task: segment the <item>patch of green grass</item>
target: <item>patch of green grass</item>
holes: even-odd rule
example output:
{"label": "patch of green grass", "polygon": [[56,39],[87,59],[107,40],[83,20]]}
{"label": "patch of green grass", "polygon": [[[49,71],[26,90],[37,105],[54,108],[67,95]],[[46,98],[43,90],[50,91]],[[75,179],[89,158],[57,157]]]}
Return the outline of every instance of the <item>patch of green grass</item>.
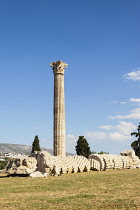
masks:
{"label": "patch of green grass", "polygon": [[82,199],[80,198],[87,199],[91,199],[96,198],[96,195],[90,195],[84,194],[80,194],[75,196],[69,196],[60,198],[53,200],[55,199],[49,199],[48,202],[53,203],[61,203],[63,201],[64,202],[65,201],[66,202],[72,199],[75,199],[73,200],[78,199]]}
{"label": "patch of green grass", "polygon": [[85,173],[67,174],[58,177],[36,178],[24,177],[0,178],[0,197],[1,195],[0,209],[6,210],[9,209],[18,209],[22,210],[27,209],[36,209],[34,210],[43,209],[63,209],[70,209],[74,210],[81,209],[83,210],[88,209],[107,209],[105,210],[114,209],[120,210],[121,209],[140,209],[140,191],[139,193],[140,170],[136,169],[130,170],[114,170],[98,172],[93,171]]}

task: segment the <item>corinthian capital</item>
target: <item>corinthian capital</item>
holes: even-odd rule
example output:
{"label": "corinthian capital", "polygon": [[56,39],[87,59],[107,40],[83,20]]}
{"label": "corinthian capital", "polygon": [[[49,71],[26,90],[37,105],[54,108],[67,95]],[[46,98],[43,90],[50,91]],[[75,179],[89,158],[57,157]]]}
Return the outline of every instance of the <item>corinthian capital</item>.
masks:
{"label": "corinthian capital", "polygon": [[60,60],[55,62],[50,63],[50,67],[52,67],[54,75],[55,74],[60,74],[58,73],[63,74],[64,74],[65,67],[66,69],[68,66],[68,64],[64,63],[64,62]]}

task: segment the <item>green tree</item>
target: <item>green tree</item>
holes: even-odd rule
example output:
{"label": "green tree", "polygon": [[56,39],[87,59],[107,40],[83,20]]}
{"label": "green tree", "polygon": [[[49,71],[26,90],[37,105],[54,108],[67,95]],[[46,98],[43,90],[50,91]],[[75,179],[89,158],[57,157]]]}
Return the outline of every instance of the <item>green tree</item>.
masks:
{"label": "green tree", "polygon": [[79,136],[79,138],[77,142],[77,145],[75,146],[76,152],[77,155],[81,155],[86,157],[87,159],[88,157],[91,153],[89,145],[87,141],[84,137],[85,136]]}
{"label": "green tree", "polygon": [[108,153],[106,152],[101,151],[97,153],[100,154],[109,154],[109,151]]}
{"label": "green tree", "polygon": [[136,139],[135,141],[131,143],[131,147],[133,148],[134,152],[138,146],[138,141]]}
{"label": "green tree", "polygon": [[32,144],[32,149],[31,153],[34,153],[36,151],[40,151],[41,150],[40,147],[38,135],[36,135]]}
{"label": "green tree", "polygon": [[91,154],[97,154],[97,152],[93,151],[92,150]]}
{"label": "green tree", "polygon": [[138,139],[131,143],[131,146],[135,152],[136,155],[139,156],[140,159],[140,122],[137,129],[138,132],[133,132],[132,131],[131,136],[134,135],[136,137],[138,137]]}

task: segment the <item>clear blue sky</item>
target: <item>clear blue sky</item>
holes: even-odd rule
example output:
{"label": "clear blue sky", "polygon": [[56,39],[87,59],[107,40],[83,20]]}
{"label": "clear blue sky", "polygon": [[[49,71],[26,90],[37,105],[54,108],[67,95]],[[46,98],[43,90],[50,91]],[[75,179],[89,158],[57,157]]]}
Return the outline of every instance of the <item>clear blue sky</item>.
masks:
{"label": "clear blue sky", "polygon": [[130,135],[132,131],[136,131],[140,118],[140,13],[140,0],[40,0],[1,0],[0,3],[0,104],[0,142],[31,145],[35,135],[39,136],[41,146],[48,148],[52,148],[53,142],[53,74],[52,70],[49,66],[50,62],[61,60],[69,64],[65,72],[65,91],[66,113],[66,129],[67,151],[75,153],[75,146],[79,135],[85,136],[88,141],[92,151],[98,152],[102,150],[112,154],[116,154],[125,149],[130,149],[130,143],[136,139]]}

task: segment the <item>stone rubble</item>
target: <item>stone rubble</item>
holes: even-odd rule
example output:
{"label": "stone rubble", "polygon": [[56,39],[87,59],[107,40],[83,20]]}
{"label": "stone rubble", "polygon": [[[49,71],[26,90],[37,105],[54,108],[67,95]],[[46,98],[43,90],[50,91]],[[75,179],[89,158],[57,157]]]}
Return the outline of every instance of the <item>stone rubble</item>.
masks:
{"label": "stone rubble", "polygon": [[51,156],[48,152],[44,151],[40,152],[38,152],[35,154],[38,164],[37,170],[42,172],[45,173],[49,173],[54,175],[58,175],[66,173],[74,173],[78,172],[89,171],[90,169],[90,164],[87,158],[86,158],[82,156],[73,155],[71,156]]}
{"label": "stone rubble", "polygon": [[30,174],[28,175],[33,178],[40,177],[45,177],[49,176],[49,174],[45,173],[44,174],[39,171],[36,171]]}
{"label": "stone rubble", "polygon": [[19,158],[14,158],[10,159],[6,167],[6,171],[10,174],[29,174],[36,171],[37,165],[37,161],[35,157],[21,157]]}
{"label": "stone rubble", "polygon": [[90,163],[91,170],[95,170],[100,171],[111,169],[127,169],[140,168],[140,159],[135,154],[133,150],[126,150],[121,152],[121,155],[102,154],[91,154],[88,159]]}
{"label": "stone rubble", "polygon": [[140,159],[135,154],[133,151],[127,150],[128,151],[123,151],[122,150],[121,155],[101,154],[91,154],[88,159],[82,156],[77,155],[67,156],[53,156],[49,153],[45,151],[42,151],[36,152],[31,156],[33,157],[26,157],[14,158],[10,159],[6,167],[6,171],[10,174],[15,174],[19,175],[23,174],[26,175],[30,174],[31,177],[46,177],[49,175],[53,175],[55,176],[67,173],[74,173],[87,171],[92,170],[103,171],[111,169],[127,169],[140,168]]}

